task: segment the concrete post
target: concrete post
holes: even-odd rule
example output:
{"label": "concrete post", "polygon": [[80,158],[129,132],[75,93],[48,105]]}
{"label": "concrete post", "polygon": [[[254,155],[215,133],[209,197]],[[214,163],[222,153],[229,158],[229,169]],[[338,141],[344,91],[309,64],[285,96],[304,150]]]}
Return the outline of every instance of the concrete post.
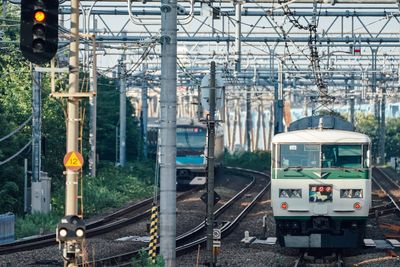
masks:
{"label": "concrete post", "polygon": [[176,68],[177,62],[177,0],[162,0],[161,3],[161,56],[161,85],[160,106],[161,110],[160,115],[160,169],[160,252],[165,262],[165,267],[172,267],[176,266],[176,105],[177,103],[176,98],[177,72]]}
{"label": "concrete post", "polygon": [[241,69],[241,3],[242,2],[239,1],[235,2],[235,21],[236,19],[235,28],[235,50],[236,48],[235,57],[235,69],[237,74],[240,73]]}
{"label": "concrete post", "polygon": [[[75,93],[79,91],[79,0],[71,0],[71,28],[70,51],[70,55],[69,64],[70,68],[69,81],[69,93]],[[79,99],[71,96],[68,100],[67,110],[68,114],[67,129],[67,152],[74,151],[78,151],[78,138],[79,114],[78,110],[79,106]],[[66,186],[66,192],[65,215],[76,215],[78,211],[78,203],[77,199],[78,187],[78,172],[69,170],[67,171]]]}
{"label": "concrete post", "polygon": [[142,88],[142,93],[141,97],[142,107],[142,112],[141,116],[142,124],[142,128],[143,148],[143,155],[144,159],[147,159],[148,154],[147,149],[147,131],[148,111],[147,88],[147,84],[146,77],[145,73],[147,69],[147,66],[144,62],[143,67],[142,71],[143,69],[144,75],[143,73]]}
{"label": "concrete post", "polygon": [[96,45],[96,41],[94,36],[93,39],[92,62],[92,69],[90,72],[90,91],[95,93],[95,95],[89,98],[90,113],[89,136],[90,151],[89,158],[89,167],[90,175],[94,177],[96,176],[97,162],[96,148],[97,136],[96,132],[97,130],[97,64]]}
{"label": "concrete post", "polygon": [[386,125],[385,120],[386,116],[385,112],[386,106],[386,88],[384,84],[382,87],[381,108],[380,106],[381,117],[380,115],[379,135],[379,156],[380,160],[379,164],[384,165],[385,163],[385,133]]}
{"label": "concrete post", "polygon": [[216,83],[215,62],[212,60],[211,65],[210,75],[209,100],[210,112],[207,120],[208,136],[207,168],[208,171],[207,176],[207,242],[207,250],[208,266],[215,266],[215,260],[216,258],[213,252],[213,238],[214,216],[214,165],[215,161],[214,157],[215,135],[215,112],[216,98],[215,100]]}
{"label": "concrete post", "polygon": [[252,147],[251,145],[253,140],[252,140],[251,136],[252,126],[251,107],[251,87],[249,86],[247,86],[246,95],[246,132],[247,150],[249,153],[252,149]]}
{"label": "concrete post", "polygon": [[32,98],[33,106],[32,104],[33,109],[32,128],[32,182],[40,182],[41,160],[41,123],[42,125],[41,118],[41,75],[38,71],[33,71],[33,80],[32,85],[33,91]]}
{"label": "concrete post", "polygon": [[119,162],[120,166],[124,167],[126,163],[126,68],[125,61],[126,57],[123,53],[121,56],[119,67],[120,67],[120,75],[119,79],[120,85],[120,102],[119,119],[120,123],[119,128]]}

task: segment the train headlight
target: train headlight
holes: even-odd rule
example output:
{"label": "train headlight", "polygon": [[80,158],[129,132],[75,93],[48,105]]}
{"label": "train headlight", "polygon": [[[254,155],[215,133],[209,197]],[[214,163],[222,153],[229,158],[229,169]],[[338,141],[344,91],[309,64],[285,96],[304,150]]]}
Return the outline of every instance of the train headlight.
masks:
{"label": "train headlight", "polygon": [[288,204],[286,202],[282,202],[281,204],[281,208],[285,210],[288,208]]}
{"label": "train headlight", "polygon": [[340,197],[343,198],[363,198],[363,190],[361,189],[341,189],[340,192]]}
{"label": "train headlight", "polygon": [[354,208],[358,210],[361,209],[361,204],[358,202],[357,202],[353,205],[354,207]]}
{"label": "train headlight", "polygon": [[291,192],[291,198],[300,198],[302,197],[301,190],[302,189],[292,189]]}
{"label": "train headlight", "polygon": [[302,197],[302,193],[301,189],[279,189],[279,197],[282,198],[300,198]]}

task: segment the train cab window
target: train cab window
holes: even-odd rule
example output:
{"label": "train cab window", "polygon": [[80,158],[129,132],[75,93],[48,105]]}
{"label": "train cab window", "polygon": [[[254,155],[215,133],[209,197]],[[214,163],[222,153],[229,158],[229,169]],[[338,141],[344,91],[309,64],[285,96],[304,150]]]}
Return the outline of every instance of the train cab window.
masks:
{"label": "train cab window", "polygon": [[204,129],[200,128],[177,128],[176,142],[177,148],[178,149],[204,149],[204,148],[206,144],[206,132]]}
{"label": "train cab window", "polygon": [[321,154],[322,158],[322,167],[325,168],[337,167],[346,168],[362,168],[363,166],[362,162],[363,154],[362,145],[323,145]]}
{"label": "train cab window", "polygon": [[281,144],[280,147],[280,164],[279,164],[281,168],[293,167],[312,168],[318,168],[320,165],[320,145],[304,144]]}

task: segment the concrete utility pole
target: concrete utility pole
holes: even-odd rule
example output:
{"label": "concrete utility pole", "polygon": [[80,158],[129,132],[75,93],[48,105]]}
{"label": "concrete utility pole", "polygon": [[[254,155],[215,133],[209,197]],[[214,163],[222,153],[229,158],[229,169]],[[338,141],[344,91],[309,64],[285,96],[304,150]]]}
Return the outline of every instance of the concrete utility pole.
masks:
{"label": "concrete utility pole", "polygon": [[350,100],[350,121],[353,126],[355,123],[355,100],[354,96],[351,96],[349,102]]}
{"label": "concrete utility pole", "polygon": [[[70,52],[69,65],[70,69],[69,78],[69,93],[72,94],[79,92],[79,0],[71,0],[71,27]],[[67,110],[68,114],[67,123],[67,152],[74,151],[78,151],[78,138],[79,114],[78,110],[79,106],[79,99],[75,97],[70,97],[68,100]],[[77,193],[78,191],[78,172],[69,170],[67,171],[66,186],[66,198],[65,215],[76,215],[78,211]]]}
{"label": "concrete utility pole", "polygon": [[144,159],[147,159],[148,154],[147,147],[147,130],[148,112],[147,93],[147,89],[148,89],[147,85],[146,76],[147,65],[148,64],[144,63],[142,64],[143,68],[142,68],[144,75],[143,73],[142,88],[142,96],[141,94],[142,110],[141,118],[142,124],[142,128],[143,148],[143,155]]}
{"label": "concrete utility pole", "polygon": [[235,50],[236,48],[235,57],[235,70],[238,75],[241,71],[241,1],[236,1],[235,4],[235,21],[236,19],[235,26]]}
{"label": "concrete utility pole", "polygon": [[278,64],[278,82],[274,82],[274,131],[274,135],[283,132],[283,80],[282,63],[279,59]]}
{"label": "concrete utility pole", "polygon": [[379,118],[379,107],[377,91],[377,72],[376,74],[377,68],[377,49],[375,48],[376,49],[371,48],[372,64],[372,74],[371,80],[372,92],[374,104],[374,112],[375,118]]}
{"label": "concrete utility pole", "polygon": [[252,126],[251,107],[251,86],[247,86],[246,99],[246,132],[247,150],[249,153],[252,149],[251,146],[252,140],[251,136]]}
{"label": "concrete utility pole", "polygon": [[[79,94],[79,14],[79,0],[71,0],[71,22],[69,66],[69,94],[67,108],[67,152],[78,151],[78,143],[79,133],[78,129],[80,120],[78,111],[79,107],[79,97],[76,96]],[[66,217],[63,218],[57,228],[58,231],[64,220],[70,216],[78,216],[78,188],[79,170],[66,169],[66,189],[65,212]],[[69,267],[74,267],[78,266],[78,259],[81,255],[82,251],[82,244],[84,241],[84,233],[79,240],[77,238],[65,239],[62,243],[62,251],[64,262],[64,266]],[[74,225],[72,221],[67,222],[70,226]],[[62,238],[60,234],[58,238]]]}
{"label": "concrete utility pole", "polygon": [[89,136],[90,151],[89,158],[89,165],[90,175],[94,177],[96,176],[97,162],[96,148],[97,136],[97,132],[96,134],[97,128],[97,63],[96,46],[96,42],[94,34],[92,38],[93,39],[92,62],[92,68],[90,72],[90,92],[92,92],[95,94],[89,98],[90,113]]}
{"label": "concrete utility pole", "polygon": [[40,182],[41,162],[41,127],[42,123],[41,118],[41,76],[40,72],[33,70],[32,72],[33,78],[32,85],[33,91],[32,98],[33,106],[32,129],[32,182]]}
{"label": "concrete utility pole", "polygon": [[208,172],[207,175],[207,250],[208,266],[215,266],[216,260],[213,249],[213,238],[214,216],[214,165],[215,161],[214,157],[215,135],[215,117],[216,101],[215,96],[216,88],[216,82],[215,63],[213,60],[211,63],[210,75],[209,100],[210,111],[209,115],[207,119],[208,137],[207,167]]}
{"label": "concrete utility pole", "polygon": [[161,43],[161,86],[160,105],[161,109],[160,116],[160,153],[159,157],[160,161],[160,252],[165,262],[165,267],[172,267],[176,266],[176,106],[177,104],[176,99],[177,71],[176,67],[177,63],[177,0],[161,0],[161,35],[160,39]]}
{"label": "concrete utility pole", "polygon": [[379,130],[379,156],[380,160],[379,164],[384,165],[385,163],[385,135],[386,125],[385,121],[386,97],[386,88],[384,83],[382,87],[382,90],[381,105],[380,110],[381,112]]}
{"label": "concrete utility pole", "polygon": [[125,61],[126,57],[124,53],[123,53],[120,60],[119,65],[120,70],[119,72],[120,74],[119,78],[120,86],[120,114],[119,119],[120,123],[119,132],[120,139],[119,140],[119,162],[120,166],[124,167],[126,163],[126,68]]}

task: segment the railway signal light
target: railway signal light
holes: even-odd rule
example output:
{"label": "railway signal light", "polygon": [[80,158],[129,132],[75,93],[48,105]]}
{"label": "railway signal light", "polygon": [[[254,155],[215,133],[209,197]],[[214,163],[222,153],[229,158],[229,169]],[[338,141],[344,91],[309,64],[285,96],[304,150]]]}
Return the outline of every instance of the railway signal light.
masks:
{"label": "railway signal light", "polygon": [[22,0],[21,3],[20,38],[20,48],[24,57],[31,62],[37,64],[43,64],[51,60],[56,54],[58,47],[58,10],[59,4],[58,0]]}
{"label": "railway signal light", "polygon": [[61,221],[57,227],[57,240],[63,242],[71,240],[81,240],[85,237],[86,227],[84,222],[80,217],[76,216],[66,216],[61,219]]}

